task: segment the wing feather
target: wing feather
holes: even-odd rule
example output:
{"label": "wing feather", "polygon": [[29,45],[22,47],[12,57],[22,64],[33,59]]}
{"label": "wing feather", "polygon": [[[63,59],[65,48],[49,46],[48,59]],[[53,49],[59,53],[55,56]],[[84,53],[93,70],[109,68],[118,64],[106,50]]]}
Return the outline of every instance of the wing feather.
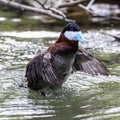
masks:
{"label": "wing feather", "polygon": [[96,75],[100,74],[103,75],[108,75],[109,74],[109,70],[104,66],[104,64],[99,61],[93,56],[86,51],[87,50],[79,49],[78,53],[76,55],[75,61],[73,67],[73,71],[81,71],[91,74]]}
{"label": "wing feather", "polygon": [[32,59],[28,64],[26,67],[26,75],[28,82],[28,86],[33,89],[36,90],[41,89],[45,87],[54,87],[58,85],[59,85],[58,78],[51,63],[52,55],[51,57],[50,53],[46,52],[48,53],[44,53],[40,54]]}

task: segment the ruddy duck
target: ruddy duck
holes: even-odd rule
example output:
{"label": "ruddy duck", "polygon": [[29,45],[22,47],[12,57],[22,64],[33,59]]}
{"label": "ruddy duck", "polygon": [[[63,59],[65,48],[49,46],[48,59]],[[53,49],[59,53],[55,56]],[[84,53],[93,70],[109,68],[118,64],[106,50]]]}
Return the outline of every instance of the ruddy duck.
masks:
{"label": "ruddy duck", "polygon": [[26,76],[28,83],[28,87],[32,89],[37,91],[47,87],[51,89],[54,89],[62,86],[63,83],[72,72],[79,71],[83,71],[90,74],[96,75],[100,74],[103,75],[107,75],[110,73],[109,72],[105,66],[94,57],[86,51],[86,50],[79,46],[78,42],[84,42],[84,39],[80,30],[80,28],[77,24],[73,22],[69,22],[64,28],[61,33],[59,37],[55,43],[47,49],[47,51],[40,53],[32,59],[30,61],[27,65],[26,68]]}

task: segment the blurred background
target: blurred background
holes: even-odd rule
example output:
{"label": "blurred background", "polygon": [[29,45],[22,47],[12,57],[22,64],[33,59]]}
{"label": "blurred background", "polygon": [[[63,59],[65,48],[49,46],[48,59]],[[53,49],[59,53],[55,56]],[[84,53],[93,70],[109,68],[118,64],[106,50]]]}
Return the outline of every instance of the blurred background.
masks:
{"label": "blurred background", "polygon": [[[39,120],[72,120],[76,119],[81,120],[120,120],[120,0],[52,0],[0,0],[0,120],[32,120],[30,119]],[[29,61],[33,57],[40,52],[45,51],[49,46],[53,44],[58,37],[61,31],[66,23],[71,20],[76,22],[80,27],[84,37],[87,41],[81,44],[87,51],[93,55],[103,63],[110,71],[110,76],[101,76],[103,75],[94,76],[80,72],[77,72],[71,75],[68,80],[64,83],[62,88],[56,91],[55,93],[46,89],[47,97],[42,97],[39,92],[33,91],[27,88],[21,87],[21,83],[25,82],[25,73],[26,65]]]}
{"label": "blurred background", "polygon": [[11,2],[7,0],[1,0],[0,3],[0,20],[2,24],[1,25],[0,29],[2,30],[8,26],[6,25],[9,25],[8,29],[17,28],[17,30],[25,29],[29,28],[30,29],[40,29],[40,27],[45,26],[49,26],[58,27],[62,24],[63,26],[65,23],[65,21],[72,20],[76,21],[80,26],[84,27],[92,25],[93,26],[98,26],[107,27],[105,26],[111,27],[115,26],[117,28],[120,23],[120,1],[118,0],[70,0],[57,0],[59,1],[53,0],[33,0],[35,1],[29,0],[10,0]]}

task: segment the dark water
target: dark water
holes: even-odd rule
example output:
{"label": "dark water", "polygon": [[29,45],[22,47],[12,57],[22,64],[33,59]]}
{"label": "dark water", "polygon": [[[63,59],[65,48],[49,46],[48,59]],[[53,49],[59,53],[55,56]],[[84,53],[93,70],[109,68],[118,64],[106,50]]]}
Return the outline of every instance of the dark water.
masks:
{"label": "dark water", "polygon": [[26,120],[30,119],[41,120],[71,120],[75,119],[82,120],[116,120],[120,119],[120,42],[116,41],[113,37],[103,34],[104,33],[120,33],[120,30],[116,29],[100,30],[94,30],[89,29],[83,34],[88,41],[82,44],[89,52],[93,54],[103,62],[108,68],[111,72],[111,76],[92,76],[84,73],[78,72],[71,75],[67,81],[66,81],[61,89],[54,93],[48,90],[47,97],[42,97],[39,92],[35,92],[27,88],[19,87],[19,86],[24,80],[25,71],[25,67],[28,62],[34,55],[38,53],[38,51],[43,51],[47,49],[50,44],[54,43],[54,40],[59,36],[59,32],[41,31],[24,31],[20,32],[14,31],[13,32],[7,31],[0,32],[0,120],[21,120],[19,119]]}

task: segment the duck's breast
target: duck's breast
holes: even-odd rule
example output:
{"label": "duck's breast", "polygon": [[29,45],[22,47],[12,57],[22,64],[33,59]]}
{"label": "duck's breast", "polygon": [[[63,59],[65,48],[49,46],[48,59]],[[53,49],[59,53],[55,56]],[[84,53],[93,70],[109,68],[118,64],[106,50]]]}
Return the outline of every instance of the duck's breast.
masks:
{"label": "duck's breast", "polygon": [[61,82],[61,84],[65,81],[70,73],[71,73],[73,64],[75,59],[75,52],[74,54],[73,53],[69,54],[60,56],[62,55],[55,55],[53,60],[52,63],[53,67]]}

